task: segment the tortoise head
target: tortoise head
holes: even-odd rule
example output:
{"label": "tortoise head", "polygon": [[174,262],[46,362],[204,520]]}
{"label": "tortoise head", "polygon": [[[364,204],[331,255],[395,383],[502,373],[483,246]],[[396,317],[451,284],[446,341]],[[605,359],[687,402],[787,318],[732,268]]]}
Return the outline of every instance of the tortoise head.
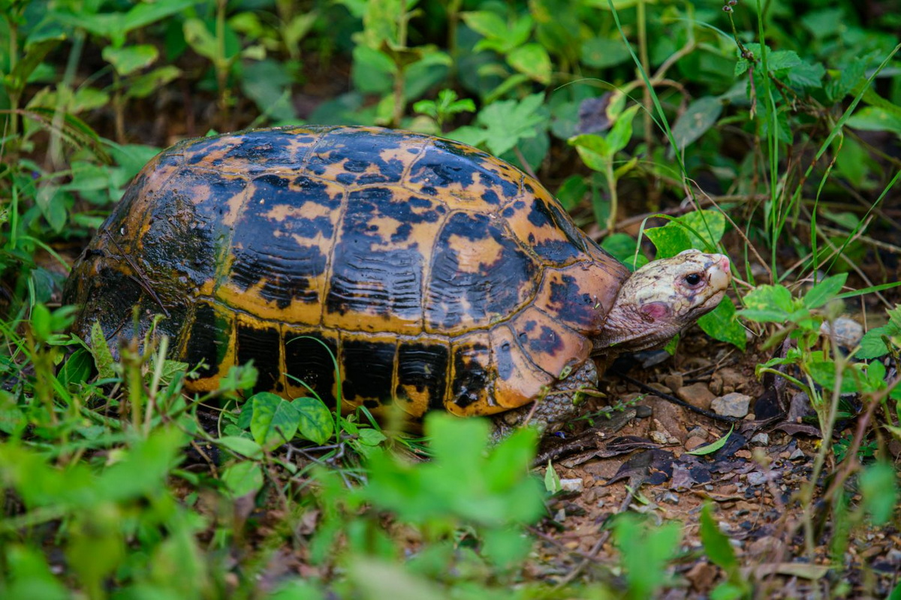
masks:
{"label": "tortoise head", "polygon": [[661,346],[700,317],[714,309],[723,298],[731,279],[729,258],[720,254],[709,254],[694,250],[686,250],[673,257],[652,261],[632,274],[623,284],[605,322],[603,329],[594,341],[594,352],[600,354],[631,352]]}

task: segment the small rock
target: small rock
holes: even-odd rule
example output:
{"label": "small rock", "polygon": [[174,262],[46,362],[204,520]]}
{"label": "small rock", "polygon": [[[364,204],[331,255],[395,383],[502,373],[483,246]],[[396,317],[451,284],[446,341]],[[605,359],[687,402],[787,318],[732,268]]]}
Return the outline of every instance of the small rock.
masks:
{"label": "small rock", "polygon": [[571,492],[582,493],[584,490],[584,482],[582,478],[571,478],[567,479],[560,479],[561,490],[565,492]]}
{"label": "small rock", "polygon": [[653,413],[653,409],[651,407],[644,404],[640,404],[635,406],[636,414],[636,418],[647,418],[651,417]]}
{"label": "small rock", "polygon": [[664,377],[664,384],[674,393],[678,391],[683,385],[683,376],[679,373],[673,373]]}
{"label": "small rock", "polygon": [[808,395],[802,391],[792,396],[790,403],[788,414],[786,420],[790,422],[798,423],[802,421],[803,417],[809,416],[813,416],[815,413],[810,403]]}
{"label": "small rock", "polygon": [[679,499],[678,495],[677,495],[672,492],[667,491],[660,497],[660,501],[668,502],[675,505],[679,503]]}
{"label": "small rock", "polygon": [[821,333],[828,337],[832,337],[839,346],[850,349],[856,347],[862,338],[864,334],[863,326],[850,318],[844,317],[839,317],[833,321],[831,328],[829,322],[823,322],[820,328]]}
{"label": "small rock", "polygon": [[680,387],[675,394],[682,400],[691,404],[696,407],[706,410],[710,408],[711,404],[715,397],[710,391],[707,385],[699,382],[688,386]]}
{"label": "small rock", "polygon": [[762,432],[758,433],[751,438],[750,442],[755,445],[762,446],[769,446],[769,434]]}
{"label": "small rock", "polygon": [[710,435],[703,427],[697,425],[688,431],[688,437],[697,437],[705,439]]}
{"label": "small rock", "polygon": [[788,458],[793,461],[807,458],[806,454],[799,448],[796,448]]}
{"label": "small rock", "polygon": [[564,522],[566,518],[566,514],[565,509],[561,508],[555,514],[553,518],[554,521],[558,523],[562,523]]}
{"label": "small rock", "polygon": [[767,480],[767,474],[757,471],[755,471],[747,474],[747,480],[748,484],[752,486],[756,486],[763,485]]}
{"label": "small rock", "polygon": [[715,565],[704,562],[697,562],[685,575],[686,579],[691,583],[692,589],[703,594],[707,592],[713,588],[719,570]]}
{"label": "small rock", "polygon": [[751,397],[745,394],[734,392],[713,400],[709,406],[713,411],[722,416],[730,416],[738,418],[744,418],[749,412]]}
{"label": "small rock", "polygon": [[706,438],[696,437],[692,436],[687,439],[684,446],[687,451],[692,451],[703,445],[707,443]]}
{"label": "small rock", "polygon": [[649,436],[654,442],[658,444],[665,445],[678,444],[678,440],[676,439],[670,434],[666,430],[659,430],[650,431]]}
{"label": "small rock", "polygon": [[674,392],[670,388],[663,384],[658,382],[649,382],[647,385],[655,390],[664,394],[670,394]]}
{"label": "small rock", "polygon": [[785,551],[785,543],[779,539],[770,535],[766,535],[750,543],[747,547],[747,551],[750,556],[756,558],[768,558],[772,559],[779,555]]}
{"label": "small rock", "polygon": [[747,381],[737,370],[730,368],[724,368],[715,372],[711,379],[711,387],[715,386],[721,388],[717,395],[729,393],[736,391],[743,387]]}

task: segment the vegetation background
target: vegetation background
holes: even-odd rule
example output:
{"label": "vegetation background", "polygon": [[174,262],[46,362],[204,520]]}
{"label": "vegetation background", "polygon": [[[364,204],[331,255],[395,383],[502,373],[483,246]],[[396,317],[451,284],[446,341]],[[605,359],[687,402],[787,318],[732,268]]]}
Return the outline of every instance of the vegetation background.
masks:
{"label": "vegetation background", "polygon": [[[265,393],[241,400],[256,375],[252,366],[235,369],[221,390],[197,399],[180,394],[186,366],[166,359],[166,342],[125,345],[115,354],[101,342],[88,347],[65,334],[72,310],[59,302],[68,267],[140,169],[159,150],[184,138],[254,127],[304,123],[381,125],[443,135],[483,148],[537,176],[590,234],[631,267],[691,247],[726,250],[734,260],[735,292],[701,326],[721,344],[745,351],[755,374],[807,395],[812,411],[803,431],[818,439],[805,483],[785,493],[786,539],[798,541],[792,588],[815,597],[901,597],[897,466],[901,449],[899,265],[901,202],[896,184],[901,172],[901,9],[893,2],[609,0],[230,0],[0,0],[0,335],[0,478],[5,494],[0,526],[0,596],[7,598],[328,598],[631,597],[706,595],[720,599],[787,594],[723,533],[710,506],[690,517],[700,524],[696,540],[683,539],[679,522],[661,523],[653,501],[630,489],[641,510],[614,511],[596,525],[594,554],[577,553],[554,537],[567,529],[545,507],[570,499],[550,465],[542,483],[529,472],[538,441],[528,430],[490,448],[486,423],[434,417],[427,422],[428,445],[382,429],[364,414],[338,418],[315,397],[288,401]],[[865,337],[837,337],[843,312],[869,327]],[[874,537],[896,540],[894,554],[869,556],[863,550]],[[713,569],[705,588],[684,574],[697,563]],[[715,455],[730,438],[725,436],[701,454]]]}

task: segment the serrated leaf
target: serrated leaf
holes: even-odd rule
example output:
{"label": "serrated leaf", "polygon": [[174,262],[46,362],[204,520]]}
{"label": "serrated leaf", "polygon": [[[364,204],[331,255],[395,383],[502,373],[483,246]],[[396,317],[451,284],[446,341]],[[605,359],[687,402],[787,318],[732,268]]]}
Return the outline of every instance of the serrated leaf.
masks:
{"label": "serrated leaf", "polygon": [[334,424],[332,412],[318,399],[307,397],[295,399],[292,403],[299,416],[299,435],[319,445],[325,444],[332,436],[334,432]]}
{"label": "serrated leaf", "polygon": [[703,97],[691,103],[686,110],[676,121],[671,130],[678,150],[682,150],[698,139],[716,123],[722,113],[723,105],[717,97]]}
{"label": "serrated leaf", "polygon": [[726,221],[722,212],[713,210],[700,210],[687,213],[666,226],[680,226],[684,225],[691,240],[692,247],[714,251],[725,233]]}
{"label": "serrated leaf", "polygon": [[848,275],[847,273],[842,273],[830,277],[818,283],[810,290],[805,295],[802,299],[804,306],[809,309],[815,309],[823,306],[835,297],[841,290],[844,285]]}
{"label": "serrated leaf", "polygon": [[864,360],[882,357],[888,353],[888,348],[883,340],[883,336],[888,337],[895,335],[901,335],[901,330],[891,324],[880,327],[871,329],[865,333],[860,342],[860,347],[857,351],[854,356],[859,359]]}
{"label": "serrated leaf", "polygon": [[115,362],[111,352],[104,333],[98,321],[95,321],[91,328],[91,337],[90,342],[91,350],[98,373],[98,378],[102,380],[112,378],[116,376],[113,366]]}
{"label": "serrated leaf", "polygon": [[252,413],[250,428],[255,441],[268,450],[272,450],[291,440],[297,432],[301,416],[296,407],[281,397],[269,392],[261,392],[252,396],[248,401],[251,405]]}
{"label": "serrated leaf", "polygon": [[550,57],[545,49],[540,44],[530,43],[514,49],[507,56],[507,62],[516,70],[528,76],[532,79],[546,85],[550,84],[551,80],[552,65]]}

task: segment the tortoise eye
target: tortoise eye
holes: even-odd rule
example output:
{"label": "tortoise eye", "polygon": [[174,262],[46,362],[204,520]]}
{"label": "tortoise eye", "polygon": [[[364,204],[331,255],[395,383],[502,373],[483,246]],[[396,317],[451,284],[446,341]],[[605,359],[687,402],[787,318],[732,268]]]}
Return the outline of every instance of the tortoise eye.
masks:
{"label": "tortoise eye", "polygon": [[702,276],[697,273],[691,273],[685,276],[685,281],[688,285],[693,287],[698,285],[702,280]]}

